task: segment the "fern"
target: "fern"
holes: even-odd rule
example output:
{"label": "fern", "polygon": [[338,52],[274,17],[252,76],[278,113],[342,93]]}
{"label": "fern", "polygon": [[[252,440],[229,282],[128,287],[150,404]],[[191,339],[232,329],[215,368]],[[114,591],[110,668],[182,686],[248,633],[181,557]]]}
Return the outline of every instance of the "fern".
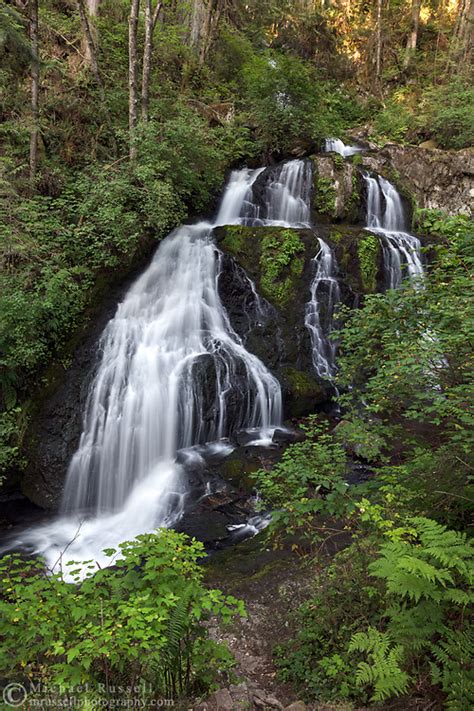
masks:
{"label": "fern", "polygon": [[411,681],[410,677],[400,666],[404,659],[405,651],[402,646],[394,643],[387,632],[383,633],[373,628],[369,628],[366,632],[361,632],[354,634],[348,648],[348,652],[365,652],[370,662],[359,662],[356,673],[356,685],[361,686],[373,687],[374,692],[370,699],[375,702],[383,701],[393,696],[398,696],[406,692]]}
{"label": "fern", "polygon": [[436,661],[431,664],[431,676],[433,683],[440,684],[443,690],[447,695],[446,708],[452,711],[463,711],[474,706],[474,672],[471,662],[474,657],[474,631],[472,626],[465,630],[455,630],[445,629],[443,637],[438,644],[432,646],[432,652]]}

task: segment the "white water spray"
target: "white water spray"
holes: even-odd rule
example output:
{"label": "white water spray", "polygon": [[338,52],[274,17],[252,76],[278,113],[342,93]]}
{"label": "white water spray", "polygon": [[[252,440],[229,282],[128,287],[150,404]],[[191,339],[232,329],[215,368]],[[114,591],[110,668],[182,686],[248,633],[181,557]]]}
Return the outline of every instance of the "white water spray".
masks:
{"label": "white water spray", "polygon": [[388,287],[392,289],[399,287],[406,273],[415,282],[422,277],[424,272],[421,256],[421,243],[417,238],[406,231],[406,223],[402,201],[398,192],[391,183],[380,176],[374,177],[365,173],[364,177],[367,188],[367,229],[381,237],[381,241]]}
{"label": "white water spray", "polygon": [[336,277],[337,267],[334,254],[328,244],[318,238],[320,249],[313,261],[315,268],[315,275],[311,285],[311,299],[306,303],[305,324],[311,335],[313,365],[318,376],[326,380],[331,380],[335,373],[335,360],[336,344],[330,337],[333,330],[333,320],[334,310],[340,299],[340,288]]}
{"label": "white water spray", "polygon": [[336,152],[344,157],[348,157],[362,152],[363,148],[353,145],[348,145],[344,144],[342,140],[333,138],[331,139],[326,139],[324,143],[324,152]]}

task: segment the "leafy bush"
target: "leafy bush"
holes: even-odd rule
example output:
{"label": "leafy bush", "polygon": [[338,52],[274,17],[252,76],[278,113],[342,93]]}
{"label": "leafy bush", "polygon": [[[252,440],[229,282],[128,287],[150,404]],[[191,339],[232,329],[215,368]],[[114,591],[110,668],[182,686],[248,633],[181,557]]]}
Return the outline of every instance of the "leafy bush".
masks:
{"label": "leafy bush", "polygon": [[311,439],[290,445],[283,454],[281,461],[269,470],[259,470],[253,476],[264,503],[275,509],[272,519],[272,531],[278,537],[297,532],[307,544],[313,545],[320,540],[320,533],[315,525],[315,517],[319,514],[333,516],[345,513],[347,504],[346,498],[347,486],[343,477],[346,471],[347,459],[343,447],[311,422],[306,427]]}
{"label": "leafy bush", "polygon": [[264,150],[269,152],[289,150],[296,141],[312,141],[319,144],[327,135],[340,135],[351,123],[361,118],[361,112],[357,105],[337,84],[322,80],[310,65],[292,56],[275,52],[266,52],[259,55],[254,55],[243,67],[244,105],[256,124],[258,137]]}
{"label": "leafy bush", "polygon": [[474,118],[472,108],[474,101],[474,89],[470,84],[465,84],[458,80],[442,86],[430,88],[424,92],[421,102],[422,119],[428,131],[441,147],[457,149],[474,145]]}
{"label": "leafy bush", "polygon": [[[68,574],[76,584],[66,583],[60,573],[45,574],[40,561],[26,561],[17,555],[5,557],[0,563],[2,583],[0,599],[1,621],[0,673],[11,681],[41,683],[46,686],[67,688],[87,684],[93,699],[107,693],[110,687],[141,687],[145,703],[148,696],[174,698],[185,693],[205,691],[222,672],[232,667],[232,660],[225,648],[210,639],[204,621],[214,614],[225,622],[244,611],[241,603],[217,590],[208,590],[202,585],[203,570],[198,561],[204,554],[202,545],[174,532],[162,530],[158,533],[139,536],[135,541],[121,544],[119,551],[107,550],[114,567],[97,570],[92,560],[83,564],[69,563]],[[81,582],[81,578],[92,571],[96,573]]]}

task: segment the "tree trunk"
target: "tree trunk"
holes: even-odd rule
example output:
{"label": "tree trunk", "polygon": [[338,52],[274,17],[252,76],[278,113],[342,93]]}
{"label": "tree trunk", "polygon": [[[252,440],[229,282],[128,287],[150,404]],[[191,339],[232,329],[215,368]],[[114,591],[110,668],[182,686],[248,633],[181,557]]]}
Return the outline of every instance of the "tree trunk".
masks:
{"label": "tree trunk", "polygon": [[146,0],[145,5],[145,39],[143,59],[142,89],[141,108],[142,121],[147,122],[149,114],[149,88],[152,64],[153,36],[156,25],[163,6],[163,2],[158,2],[154,10],[153,9],[152,0]]}
{"label": "tree trunk", "polygon": [[[97,55],[99,43],[98,33],[97,28],[94,23],[90,18],[93,18],[97,16],[100,3],[100,0],[86,0],[86,7],[89,30],[92,38],[92,45],[95,49],[95,54]],[[86,60],[92,68],[93,57],[91,51],[91,45],[84,35],[84,45],[83,52]],[[82,18],[81,23],[82,25]]]}
{"label": "tree trunk", "polygon": [[376,82],[379,83],[381,75],[381,55],[382,51],[381,47],[382,43],[382,0],[377,0],[377,8],[376,31]]}
{"label": "tree trunk", "polygon": [[88,15],[84,4],[84,0],[77,0],[77,4],[84,38],[87,49],[86,58],[87,58],[97,83],[102,101],[105,101],[105,90],[98,64],[96,48]]}
{"label": "tree trunk", "polygon": [[30,172],[30,180],[34,182],[37,170],[38,156],[39,120],[39,77],[40,73],[39,58],[38,23],[38,0],[29,0],[29,32],[33,57],[31,68],[31,104],[32,124],[30,138],[30,150],[29,154]]}
{"label": "tree trunk", "polygon": [[137,115],[138,107],[137,80],[138,75],[137,64],[137,46],[138,24],[140,5],[140,0],[132,0],[129,21],[129,130],[130,152],[130,160],[136,159],[136,147],[135,143],[136,137]]}
{"label": "tree trunk", "polygon": [[459,26],[459,31],[460,53],[463,59],[464,60],[468,60],[472,51],[472,39],[474,31],[474,0],[465,0],[464,5],[464,11],[461,16]]}
{"label": "tree trunk", "polygon": [[421,0],[412,0],[411,25],[411,31],[407,39],[404,63],[404,69],[408,69],[411,61],[415,53],[417,45],[419,21],[420,20]]}

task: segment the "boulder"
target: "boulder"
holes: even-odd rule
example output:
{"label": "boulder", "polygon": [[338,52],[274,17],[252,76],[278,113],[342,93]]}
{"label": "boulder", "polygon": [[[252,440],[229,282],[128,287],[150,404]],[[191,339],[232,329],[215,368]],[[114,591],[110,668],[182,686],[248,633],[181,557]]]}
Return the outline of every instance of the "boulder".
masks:
{"label": "boulder", "polygon": [[405,191],[406,195],[415,199],[419,208],[440,209],[450,215],[465,214],[472,216],[474,212],[474,150],[470,148],[457,151],[439,150],[432,146],[415,147],[388,144],[381,149],[369,153],[362,158],[364,167],[380,173],[397,184],[398,188]]}
{"label": "boulder", "polygon": [[360,172],[356,165],[351,161],[346,160],[338,154],[325,154],[312,156],[314,181],[314,190],[313,207],[319,220],[359,222],[362,217],[362,206],[363,186]]}

